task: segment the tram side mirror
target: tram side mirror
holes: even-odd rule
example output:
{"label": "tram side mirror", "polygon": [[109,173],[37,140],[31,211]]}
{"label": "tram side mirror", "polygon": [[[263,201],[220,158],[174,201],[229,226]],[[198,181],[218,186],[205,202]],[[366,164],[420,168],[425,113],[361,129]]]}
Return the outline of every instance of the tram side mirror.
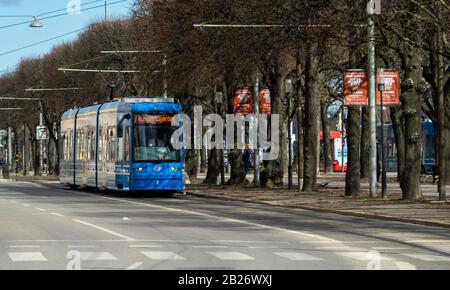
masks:
{"label": "tram side mirror", "polygon": [[119,138],[123,138],[124,136],[124,128],[123,123],[125,120],[129,120],[131,119],[131,115],[129,114],[125,114],[127,115],[124,115],[118,124],[117,133],[117,137]]}

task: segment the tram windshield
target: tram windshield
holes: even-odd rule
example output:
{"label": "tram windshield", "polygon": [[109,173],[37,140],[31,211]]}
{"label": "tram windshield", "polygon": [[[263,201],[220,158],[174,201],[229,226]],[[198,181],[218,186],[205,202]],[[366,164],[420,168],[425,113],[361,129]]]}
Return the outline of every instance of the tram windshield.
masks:
{"label": "tram windshield", "polygon": [[134,162],[180,162],[180,151],[173,148],[171,141],[172,136],[178,128],[172,126],[171,123],[174,116],[166,115],[159,115],[137,114],[134,118],[133,151],[133,156]]}

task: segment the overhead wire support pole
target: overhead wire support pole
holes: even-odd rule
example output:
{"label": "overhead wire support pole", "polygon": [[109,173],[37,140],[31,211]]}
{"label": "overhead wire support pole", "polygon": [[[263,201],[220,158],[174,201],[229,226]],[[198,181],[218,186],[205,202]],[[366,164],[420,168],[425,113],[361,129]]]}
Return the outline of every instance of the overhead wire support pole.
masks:
{"label": "overhead wire support pole", "polygon": [[369,172],[369,191],[370,197],[375,197],[377,194],[377,149],[376,126],[376,69],[375,26],[374,20],[369,15],[368,22],[369,23],[368,30],[368,37],[369,41],[368,56],[369,61],[368,64],[369,88],[369,109],[370,129],[369,127],[370,137]]}

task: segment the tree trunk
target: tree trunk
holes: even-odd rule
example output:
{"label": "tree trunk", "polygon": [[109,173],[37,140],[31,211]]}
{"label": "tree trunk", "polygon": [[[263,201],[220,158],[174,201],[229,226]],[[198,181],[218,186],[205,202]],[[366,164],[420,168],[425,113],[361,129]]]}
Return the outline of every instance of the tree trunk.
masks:
{"label": "tree trunk", "polygon": [[315,192],[317,189],[317,154],[318,142],[320,131],[320,94],[319,90],[320,86],[319,57],[317,53],[318,47],[318,43],[308,43],[308,49],[305,70],[305,113],[304,140],[304,177],[303,192]]}
{"label": "tree trunk", "polygon": [[360,177],[361,173],[360,164],[361,164],[360,155],[361,127],[360,129],[360,107],[349,107],[348,112],[347,128],[348,140],[348,165],[346,177],[346,196],[358,196],[360,193]]}
{"label": "tree trunk", "polygon": [[265,185],[274,184],[272,185],[282,186],[285,172],[287,171],[288,163],[287,129],[288,123],[288,113],[284,105],[284,100],[286,96],[285,86],[286,74],[286,57],[287,53],[283,51],[278,53],[274,69],[271,71],[270,75],[272,99],[273,105],[272,104],[273,114],[278,114],[280,118],[280,123],[279,134],[280,142],[279,146],[280,150],[278,158],[268,162],[263,180],[265,181]]}
{"label": "tree trunk", "polygon": [[189,177],[192,181],[197,179],[198,167],[198,159],[199,157],[198,150],[192,149],[190,150],[186,150],[186,172]]}
{"label": "tree trunk", "polygon": [[391,107],[391,118],[396,142],[397,152],[397,180],[401,182],[401,187],[403,187],[402,183],[403,177],[405,173],[405,131],[403,119],[403,111],[401,107]]}
{"label": "tree trunk", "polygon": [[422,141],[421,114],[421,103],[423,92],[421,88],[422,84],[422,59],[419,49],[413,48],[409,57],[408,64],[405,73],[405,83],[402,95],[405,126],[405,169],[407,169],[407,174],[403,174],[402,182],[403,197],[410,201],[414,201],[422,197],[420,182],[421,169]]}
{"label": "tree trunk", "polygon": [[323,135],[324,136],[323,141],[323,151],[324,163],[325,173],[328,173],[333,171],[332,149],[331,142],[330,137],[329,139],[330,133],[330,123],[328,115],[328,104],[324,103],[323,103],[321,107],[321,119]]}
{"label": "tree trunk", "polygon": [[363,106],[362,111],[362,120],[361,143],[361,178],[367,178],[369,177],[369,173],[370,141],[370,112],[368,108]]}
{"label": "tree trunk", "polygon": [[[450,183],[450,142],[446,142],[446,150],[447,170],[447,181],[449,185]],[[446,79],[446,84],[444,88],[446,107],[446,108],[450,108],[450,79]],[[446,138],[447,141],[450,140],[450,109],[446,109],[446,120],[445,124]]]}
{"label": "tree trunk", "polygon": [[217,185],[218,183],[218,177],[220,173],[220,162],[219,157],[222,151],[223,150],[212,149],[210,152],[208,160],[209,160],[208,165],[207,171],[207,175],[203,183],[206,184],[213,185]]}

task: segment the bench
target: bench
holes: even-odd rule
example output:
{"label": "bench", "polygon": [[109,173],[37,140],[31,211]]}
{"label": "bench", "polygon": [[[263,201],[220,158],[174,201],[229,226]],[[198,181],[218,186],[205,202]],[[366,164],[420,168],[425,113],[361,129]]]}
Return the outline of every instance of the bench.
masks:
{"label": "bench", "polygon": [[438,167],[435,165],[432,166],[432,170],[431,171],[426,168],[424,164],[422,164],[422,174],[425,175],[429,176],[433,176],[433,183],[435,183],[439,180],[439,176]]}

